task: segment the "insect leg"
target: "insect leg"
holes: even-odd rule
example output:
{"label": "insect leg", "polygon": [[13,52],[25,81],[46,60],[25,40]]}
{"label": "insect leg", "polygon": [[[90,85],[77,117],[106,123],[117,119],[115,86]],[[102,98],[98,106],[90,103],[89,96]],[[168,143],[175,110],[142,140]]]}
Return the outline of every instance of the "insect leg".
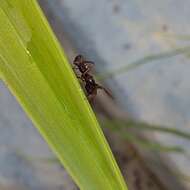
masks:
{"label": "insect leg", "polygon": [[77,76],[77,78],[84,82],[85,81],[83,77],[81,76]]}
{"label": "insect leg", "polygon": [[107,89],[100,85],[97,85],[97,88],[100,89],[104,90],[104,91],[107,95],[113,99],[114,99],[112,95]]}
{"label": "insect leg", "polygon": [[83,63],[91,64],[94,65],[95,63],[91,61],[84,61]]}
{"label": "insect leg", "polygon": [[74,69],[72,70],[75,70],[80,69],[76,66],[71,67]]}
{"label": "insect leg", "polygon": [[97,94],[95,91],[94,93],[90,94],[87,96],[90,103],[91,102],[92,103],[94,101],[95,97]]}
{"label": "insect leg", "polygon": [[82,76],[86,76],[84,75],[90,71],[90,68],[88,68],[84,73],[83,71]]}

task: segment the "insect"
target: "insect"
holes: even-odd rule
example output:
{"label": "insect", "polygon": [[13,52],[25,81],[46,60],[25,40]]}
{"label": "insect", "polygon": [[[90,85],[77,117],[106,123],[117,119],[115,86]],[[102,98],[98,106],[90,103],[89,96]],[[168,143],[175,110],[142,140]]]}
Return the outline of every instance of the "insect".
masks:
{"label": "insect", "polygon": [[113,98],[111,94],[107,89],[96,83],[92,75],[90,74],[89,73],[91,69],[91,64],[94,64],[94,62],[88,61],[86,61],[82,55],[77,55],[79,56],[76,56],[73,62],[74,66],[75,65],[74,69],[78,69],[80,71],[81,75],[76,77],[79,78],[84,82],[85,90],[86,90],[88,99],[91,101],[94,99],[97,94],[97,90],[100,89],[104,90],[106,94],[112,98]]}
{"label": "insect", "polygon": [[74,69],[78,69],[81,73],[82,75],[86,75],[85,74],[90,72],[91,69],[93,64],[94,64],[94,62],[85,60],[85,58],[81,55],[77,55],[74,60],[73,63],[75,65]]}
{"label": "insect", "polygon": [[113,98],[111,94],[107,89],[100,85],[96,83],[94,79],[90,74],[86,73],[87,74],[82,75],[82,79],[85,83],[85,87],[87,94],[88,98],[90,101],[94,99],[97,94],[97,90],[100,89],[104,90],[105,93],[112,98]]}

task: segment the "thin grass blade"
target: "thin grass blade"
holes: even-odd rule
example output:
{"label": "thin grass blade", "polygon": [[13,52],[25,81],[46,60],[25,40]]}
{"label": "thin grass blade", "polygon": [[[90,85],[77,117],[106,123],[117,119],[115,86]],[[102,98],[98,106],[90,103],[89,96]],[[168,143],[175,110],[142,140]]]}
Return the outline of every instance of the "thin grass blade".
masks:
{"label": "thin grass blade", "polygon": [[159,53],[157,54],[151,54],[144,57],[138,60],[128,64],[120,67],[116,69],[108,71],[98,75],[97,78],[97,79],[102,80],[122,74],[123,74],[134,69],[138,68],[138,67],[146,64],[151,63],[154,61],[155,61],[172,57],[179,55],[186,54],[190,52],[190,47],[188,46],[186,47],[185,47],[173,49],[171,51]]}

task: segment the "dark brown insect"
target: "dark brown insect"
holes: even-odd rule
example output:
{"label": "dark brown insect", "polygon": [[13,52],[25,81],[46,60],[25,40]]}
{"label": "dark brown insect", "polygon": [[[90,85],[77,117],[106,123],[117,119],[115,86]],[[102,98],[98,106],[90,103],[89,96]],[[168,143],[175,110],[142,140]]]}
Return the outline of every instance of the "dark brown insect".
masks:
{"label": "dark brown insect", "polygon": [[113,98],[111,94],[107,89],[96,83],[94,79],[90,74],[86,73],[87,74],[82,75],[82,79],[85,83],[85,87],[87,94],[89,100],[93,100],[97,94],[97,90],[100,89],[104,90],[106,94],[112,98]]}
{"label": "dark brown insect", "polygon": [[93,64],[94,64],[94,62],[85,60],[85,58],[81,55],[77,55],[74,60],[73,63],[75,65],[74,69],[78,69],[81,73],[83,75],[90,72],[91,69]]}
{"label": "dark brown insect", "polygon": [[91,64],[94,64],[94,62],[88,61],[86,61],[82,55],[77,55],[73,62],[74,66],[75,65],[74,69],[78,69],[80,71],[81,75],[82,76],[77,76],[77,78],[80,78],[84,83],[85,88],[87,93],[88,98],[90,101],[94,99],[97,94],[97,90],[100,89],[104,90],[106,94],[113,98],[110,92],[103,87],[95,82],[95,81],[92,75],[89,74],[89,73],[91,69]]}

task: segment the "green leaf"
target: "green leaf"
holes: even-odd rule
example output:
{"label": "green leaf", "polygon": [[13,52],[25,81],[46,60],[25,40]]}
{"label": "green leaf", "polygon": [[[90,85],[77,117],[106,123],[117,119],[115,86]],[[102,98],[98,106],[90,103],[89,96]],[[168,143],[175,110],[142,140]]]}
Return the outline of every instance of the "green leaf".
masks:
{"label": "green leaf", "polygon": [[184,132],[181,130],[176,129],[171,127],[160,126],[146,123],[142,122],[138,122],[130,120],[122,124],[122,127],[125,128],[131,128],[135,129],[139,131],[141,130],[146,131],[158,132],[167,134],[171,135],[188,140],[190,140],[190,133],[186,132]]}
{"label": "green leaf", "polygon": [[126,190],[127,188],[109,147],[105,139],[94,114],[66,58],[51,30],[38,5],[35,0],[1,0],[0,7],[0,71],[4,81],[20,103],[42,135],[78,185],[82,190]]}
{"label": "green leaf", "polygon": [[142,147],[143,148],[155,151],[157,151],[171,153],[185,153],[185,151],[182,147],[174,145],[175,146],[169,146],[164,144],[164,145],[157,142],[155,142],[151,140],[144,139],[140,139],[140,138],[131,133],[127,133],[122,131],[120,131],[120,134],[129,141],[133,143]]}
{"label": "green leaf", "polygon": [[[147,129],[152,130],[153,126],[152,129],[150,126],[146,128],[148,125],[131,121],[126,122],[122,121],[116,121],[118,120],[113,121],[105,120],[104,121],[102,125],[104,126],[102,127],[106,127],[111,129],[118,133],[124,138],[133,143],[137,145],[139,145],[143,148],[149,149],[154,151],[167,152],[171,153],[173,152],[186,154],[185,150],[180,146],[173,145],[175,146],[170,146],[163,144],[161,144],[152,140],[147,140],[149,139],[142,138],[135,133],[135,134],[130,131],[123,130],[126,128],[135,128],[139,130]],[[167,132],[173,135],[179,135],[180,137],[184,137],[180,135],[182,134],[174,133],[174,134],[171,132],[166,130]],[[159,132],[166,132],[160,129],[158,126],[157,129],[159,129]],[[142,125],[142,129],[141,127]]]}
{"label": "green leaf", "polygon": [[138,60],[128,64],[120,67],[120,68],[109,71],[103,73],[98,75],[97,78],[100,80],[104,80],[111,77],[126,73],[127,72],[134,69],[138,68],[138,67],[146,64],[151,63],[158,60],[169,58],[179,55],[184,54],[186,54],[190,52],[190,46],[187,46],[187,47],[172,49],[171,51],[159,53],[157,54],[151,54],[144,57]]}

